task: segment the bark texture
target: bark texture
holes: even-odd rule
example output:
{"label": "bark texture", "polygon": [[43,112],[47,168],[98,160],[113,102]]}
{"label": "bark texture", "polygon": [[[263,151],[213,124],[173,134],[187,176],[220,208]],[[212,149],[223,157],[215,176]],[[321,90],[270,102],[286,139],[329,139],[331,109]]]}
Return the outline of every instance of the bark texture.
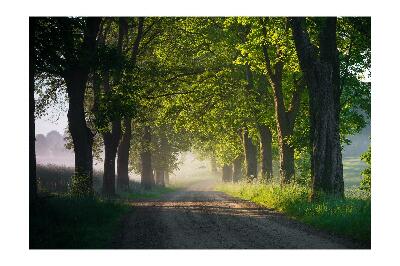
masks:
{"label": "bark texture", "polygon": [[93,159],[92,154],[93,134],[86,124],[83,102],[84,98],[84,91],[86,86],[87,74],[83,74],[75,71],[72,72],[67,79],[67,88],[69,99],[68,124],[71,135],[73,141],[75,157],[75,174],[79,177],[76,182],[82,183],[76,186],[82,188],[86,186],[88,190],[88,194],[92,192],[92,171]]}
{"label": "bark texture", "polygon": [[320,191],[340,196],[344,196],[343,170],[339,130],[340,101],[339,70],[339,64],[336,40],[336,18],[331,17],[327,18],[323,18],[319,31],[319,39],[320,45],[318,57],[317,50],[311,43],[307,31],[304,27],[304,18],[293,18],[289,19],[292,30],[297,52],[302,70],[305,75],[310,97],[311,134],[312,148],[312,159],[311,166],[313,186],[313,199],[317,196]]}
{"label": "bark texture", "polygon": [[243,174],[243,155],[240,155],[234,160],[233,165],[233,174],[232,181],[234,182],[238,182],[241,178]]}
{"label": "bark texture", "polygon": [[[111,196],[115,195],[115,162],[117,150],[121,135],[121,127],[120,120],[116,117],[111,123],[111,129],[103,134],[104,147],[105,155],[104,162],[103,185],[102,190],[103,194],[107,196]],[[103,71],[103,87],[105,95],[112,93],[110,82],[110,74],[108,68]]]}
{"label": "bark texture", "polygon": [[243,129],[243,139],[245,158],[245,171],[246,177],[251,178],[253,179],[257,177],[257,148],[253,143],[248,134],[248,133],[247,129]]}
{"label": "bark texture", "polygon": [[129,118],[125,118],[124,121],[124,130],[120,144],[118,148],[117,169],[117,188],[120,190],[125,190],[129,188],[129,172],[128,168],[129,164],[129,153],[131,138],[132,130],[131,123],[131,119]]}
{"label": "bark texture", "polygon": [[233,170],[231,163],[230,165],[223,165],[222,170],[222,181],[225,182],[232,182],[232,178]]}
{"label": "bark texture", "polygon": [[270,128],[264,125],[259,125],[259,129],[261,142],[261,173],[263,178],[268,181],[272,179],[273,174],[272,163],[272,134]]}
{"label": "bark texture", "polygon": [[104,146],[105,151],[104,166],[103,183],[103,187],[102,191],[104,195],[111,196],[115,195],[115,161],[117,152],[118,144],[120,139],[121,133],[121,128],[120,121],[112,121],[112,128],[111,132],[107,132],[103,134]]}
{"label": "bark texture", "polygon": [[151,134],[150,127],[145,125],[142,140],[142,151],[140,157],[141,155],[141,182],[142,186],[146,189],[151,189],[151,187],[155,184],[152,166],[152,159],[150,147],[151,143]]}

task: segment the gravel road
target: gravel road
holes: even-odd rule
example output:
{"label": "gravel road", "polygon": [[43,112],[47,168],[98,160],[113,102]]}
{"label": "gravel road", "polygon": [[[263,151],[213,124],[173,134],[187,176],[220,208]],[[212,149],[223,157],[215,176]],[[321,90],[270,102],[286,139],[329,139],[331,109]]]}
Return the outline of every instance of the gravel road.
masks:
{"label": "gravel road", "polygon": [[123,219],[121,229],[112,241],[112,248],[135,249],[246,249],[331,249],[366,248],[348,240],[332,236],[308,226],[268,209],[262,208],[253,203],[232,197],[220,192],[214,191],[215,180],[203,180],[191,185],[184,190],[166,194],[158,199],[139,200],[131,203],[133,207],[131,212]]}

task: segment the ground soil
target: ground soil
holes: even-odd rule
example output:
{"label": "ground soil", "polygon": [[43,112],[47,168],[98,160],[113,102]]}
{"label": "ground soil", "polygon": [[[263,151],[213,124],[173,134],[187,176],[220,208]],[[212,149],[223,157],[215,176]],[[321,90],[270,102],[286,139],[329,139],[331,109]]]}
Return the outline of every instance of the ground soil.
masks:
{"label": "ground soil", "polygon": [[182,190],[166,194],[158,199],[148,199],[131,201],[132,210],[121,222],[121,228],[113,239],[111,244],[112,248],[133,249],[335,249],[358,248],[369,248],[353,241],[335,236],[308,226],[269,209],[263,208],[251,202],[232,197],[220,192],[214,191],[215,180],[203,180],[190,185]]}

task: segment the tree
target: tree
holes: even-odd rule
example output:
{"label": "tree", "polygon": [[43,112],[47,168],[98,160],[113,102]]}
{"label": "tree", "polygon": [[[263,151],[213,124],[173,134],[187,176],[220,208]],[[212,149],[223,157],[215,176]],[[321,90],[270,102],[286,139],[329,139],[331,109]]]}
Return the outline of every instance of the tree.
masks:
{"label": "tree", "polygon": [[72,138],[75,154],[75,173],[72,184],[72,194],[78,194],[89,195],[93,193],[92,184],[92,150],[93,134],[87,125],[84,107],[84,102],[87,80],[94,61],[96,50],[96,39],[101,19],[96,17],[84,18],[37,18],[34,47],[36,57],[35,78],[38,82],[51,82],[65,86],[68,97],[68,127]]}
{"label": "tree", "polygon": [[[100,24],[101,18],[90,17],[86,19],[83,34],[83,43],[75,44],[73,40],[73,31],[70,26],[69,19],[61,19],[60,24],[64,31],[65,37],[64,41],[67,50],[65,56],[66,62],[66,66],[64,70],[63,77],[65,81],[69,100],[68,119],[69,130],[71,134],[74,146],[75,158],[75,173],[72,183],[72,193],[88,195],[92,194],[93,190],[92,186],[93,164],[92,148],[93,138],[93,134],[86,124],[84,107],[83,105],[86,85],[91,67],[91,61],[94,56],[96,45],[96,39]],[[75,49],[77,49],[77,54],[69,53]]]}
{"label": "tree", "polygon": [[[126,189],[129,185],[129,173],[128,169],[129,161],[129,154],[130,144],[132,136],[132,124],[131,117],[126,117],[123,122],[124,130],[122,137],[121,142],[118,148],[117,173],[117,187],[121,190]],[[131,62],[132,68],[136,66],[137,57],[139,52],[139,46],[143,36],[143,32],[144,18],[141,17],[136,20],[138,20],[137,31],[136,37],[132,47],[131,58]]]}
{"label": "tree", "polygon": [[[269,86],[272,90],[272,101],[266,104],[274,106],[275,117],[280,155],[280,170],[281,182],[288,183],[293,180],[295,173],[294,152],[294,146],[291,140],[294,130],[296,117],[299,111],[301,96],[304,87],[301,82],[301,77],[298,70],[297,63],[293,58],[294,46],[288,34],[288,27],[285,23],[285,18],[242,18],[241,23],[249,27],[249,31],[240,49],[247,56],[243,59],[246,64],[252,65],[253,72],[257,72],[266,78]],[[264,146],[270,141],[265,139],[271,135],[268,129],[272,123],[263,123],[259,124],[260,137],[263,137]],[[268,169],[270,165],[269,160],[272,149],[264,149],[263,154],[264,170],[262,175],[266,175],[267,161],[268,157]],[[262,84],[263,90],[265,94],[269,92],[266,84]],[[285,101],[289,102],[288,107],[285,107]]]}
{"label": "tree", "polygon": [[29,165],[30,163],[29,172],[29,190],[30,202],[36,198],[37,194],[36,164],[35,141],[35,98],[34,100],[35,82],[34,78],[35,76],[35,68],[36,64],[35,59],[35,46],[34,42],[36,41],[35,37],[36,23],[36,18],[30,18],[29,23],[29,33],[30,37],[29,50],[29,107],[30,111],[29,116]]}
{"label": "tree", "polygon": [[123,49],[126,45],[123,41],[126,34],[126,22],[123,18],[119,18],[116,24],[113,19],[107,19],[102,23],[99,35],[97,39],[98,53],[98,64],[93,72],[93,93],[94,97],[93,110],[95,114],[97,127],[101,132],[103,139],[105,156],[104,161],[103,185],[102,190],[103,194],[107,196],[113,196],[115,193],[115,161],[118,147],[122,132],[121,125],[121,119],[125,112],[121,107],[125,107],[122,103],[121,96],[122,92],[120,88],[121,81],[125,64],[123,53]]}
{"label": "tree", "polygon": [[222,168],[222,181],[225,182],[232,182],[232,178],[233,170],[232,165],[223,165]]}
{"label": "tree", "polygon": [[307,86],[309,90],[310,104],[312,151],[311,167],[313,184],[313,192],[312,197],[315,198],[320,191],[340,196],[344,195],[343,169],[341,152],[339,122],[340,109],[339,64],[336,40],[336,18],[323,18],[319,30],[319,51],[312,45],[306,28],[305,27],[305,18],[291,18],[290,23],[292,30],[300,65],[306,79]]}
{"label": "tree", "polygon": [[[167,120],[173,119],[175,126],[175,131],[188,133],[192,138],[193,147],[197,148],[205,154],[215,154],[216,161],[221,165],[225,163],[231,164],[236,157],[241,153],[240,139],[236,125],[240,122],[237,118],[235,122],[234,106],[237,102],[232,100],[238,89],[244,86],[240,83],[244,77],[244,69],[231,71],[233,56],[226,52],[227,48],[220,37],[223,32],[220,24],[223,20],[217,20],[198,18],[180,18],[171,21],[171,25],[160,38],[163,44],[156,47],[157,58],[155,63],[157,70],[153,71],[151,95],[147,97],[164,99],[161,103],[161,107],[168,116],[163,118]],[[160,80],[155,82],[154,77],[158,73],[162,74]],[[163,85],[160,89],[154,85],[159,82]],[[158,90],[164,92],[159,94]]]}
{"label": "tree", "polygon": [[243,132],[243,144],[245,157],[246,167],[245,173],[246,177],[253,179],[257,177],[257,148],[255,144],[253,144],[252,140],[249,135],[248,129],[244,129]]}
{"label": "tree", "polygon": [[265,75],[259,75],[258,82],[257,98],[257,102],[258,106],[256,114],[257,120],[257,127],[259,135],[260,143],[261,174],[262,178],[266,181],[271,181],[273,177],[273,170],[272,166],[273,160],[273,127],[275,126],[273,104],[272,106],[273,99],[266,82]]}
{"label": "tree", "polygon": [[272,133],[270,128],[262,124],[258,126],[260,137],[261,143],[261,173],[264,178],[268,181],[272,179],[273,175],[272,162],[273,161],[272,154]]}
{"label": "tree", "polygon": [[243,174],[243,153],[236,158],[235,159],[233,163],[233,169],[232,180],[233,182],[237,182],[242,178]]}
{"label": "tree", "polygon": [[151,130],[150,126],[146,125],[145,124],[142,139],[142,149],[140,154],[141,162],[141,182],[143,186],[145,189],[149,189],[154,186],[155,183],[154,178],[152,165],[151,146]]}
{"label": "tree", "polygon": [[115,194],[115,161],[117,156],[117,188],[124,191],[129,185],[128,170],[133,169],[142,174],[143,187],[150,188],[155,182],[163,186],[168,176],[178,165],[177,153],[192,149],[205,157],[215,159],[215,164],[223,167],[223,179],[236,182],[243,176],[257,178],[258,174],[266,181],[273,181],[272,165],[279,155],[281,183],[294,181],[307,184],[313,174],[314,195],[320,190],[337,195],[343,195],[343,183],[340,146],[350,142],[345,138],[363,128],[370,117],[370,83],[363,79],[370,66],[370,22],[365,18],[324,18],[302,19],[242,17],[214,18],[152,18],[38,18],[34,38],[34,80],[30,84],[36,94],[35,110],[39,115],[51,101],[60,100],[63,90],[69,98],[69,132],[75,149],[77,173],[74,183],[78,188],[90,188],[92,157],[104,143],[105,152],[103,193],[107,195]]}

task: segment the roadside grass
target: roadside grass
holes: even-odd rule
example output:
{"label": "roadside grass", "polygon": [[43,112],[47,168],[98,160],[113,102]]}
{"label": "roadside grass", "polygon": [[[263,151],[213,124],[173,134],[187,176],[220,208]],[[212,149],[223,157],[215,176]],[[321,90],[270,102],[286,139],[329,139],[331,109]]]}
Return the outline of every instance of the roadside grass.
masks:
{"label": "roadside grass", "polygon": [[132,209],[127,200],[132,200],[146,198],[157,198],[166,193],[174,191],[178,188],[174,186],[161,187],[156,186],[150,190],[144,190],[138,181],[131,180],[129,190],[125,192],[119,192],[116,197],[108,199],[101,196],[102,172],[98,171],[94,171],[93,184],[96,196],[93,198],[77,198],[69,196],[68,192],[74,170],[70,167],[51,165],[37,165],[37,173],[39,185],[39,198],[30,204],[30,231],[29,236],[31,249],[71,249],[94,248],[106,248],[110,240],[116,231],[123,216]]}
{"label": "roadside grass", "polygon": [[129,188],[129,190],[127,191],[118,192],[118,196],[122,199],[129,199],[133,200],[138,199],[147,199],[158,198],[164,194],[173,192],[177,190],[178,188],[171,185],[166,185],[165,187],[159,186],[158,185],[154,186],[150,189],[147,190],[143,188],[139,182],[134,181],[130,181]]}
{"label": "roadside grass", "polygon": [[309,202],[310,189],[299,185],[293,184],[282,187],[276,183],[269,184],[240,182],[235,184],[229,183],[221,183],[215,188],[233,196],[252,201],[258,204],[286,214],[291,217],[321,229],[367,243],[371,241],[371,203],[369,194],[359,190],[352,189],[346,191],[346,197],[342,199],[326,196],[315,202]]}
{"label": "roadside grass", "polygon": [[[71,182],[71,177],[74,173],[74,168],[70,167],[48,164],[50,165],[37,165],[38,188],[40,193],[45,194],[64,194],[68,193]],[[140,182],[134,180],[130,180],[129,185],[129,191],[118,192],[118,196],[123,199],[157,198],[166,193],[175,191],[177,189],[181,186],[175,184],[167,185],[166,187],[156,186],[149,190],[144,190],[141,186]],[[94,171],[93,176],[93,188],[97,195],[101,195],[102,181],[103,171]]]}
{"label": "roadside grass", "polygon": [[31,249],[61,249],[106,248],[109,241],[117,229],[121,219],[129,210],[129,206],[123,202],[107,200],[98,198],[75,198],[64,194],[40,197],[35,201],[30,204],[30,231],[29,236]]}

